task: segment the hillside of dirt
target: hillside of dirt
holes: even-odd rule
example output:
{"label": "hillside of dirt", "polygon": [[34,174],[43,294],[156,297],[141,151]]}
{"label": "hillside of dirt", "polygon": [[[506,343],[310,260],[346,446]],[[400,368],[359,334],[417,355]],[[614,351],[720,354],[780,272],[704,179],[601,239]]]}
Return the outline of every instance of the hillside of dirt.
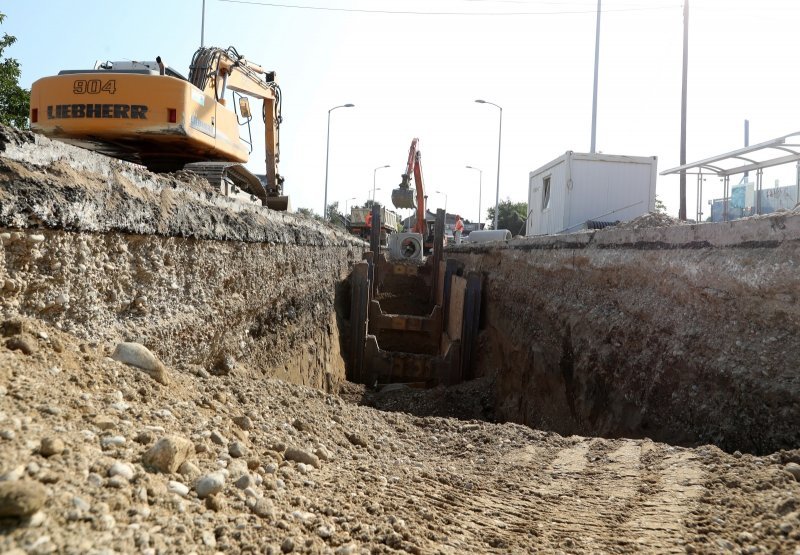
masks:
{"label": "hillside of dirt", "polygon": [[0,553],[458,553],[585,552],[793,553],[800,547],[800,450],[763,457],[725,453],[712,446],[686,450],[645,440],[606,440],[539,432],[523,426],[385,412],[347,403],[337,396],[272,379],[198,375],[166,367],[160,382],[145,371],[109,358],[112,353],[33,319],[5,320],[0,351]]}

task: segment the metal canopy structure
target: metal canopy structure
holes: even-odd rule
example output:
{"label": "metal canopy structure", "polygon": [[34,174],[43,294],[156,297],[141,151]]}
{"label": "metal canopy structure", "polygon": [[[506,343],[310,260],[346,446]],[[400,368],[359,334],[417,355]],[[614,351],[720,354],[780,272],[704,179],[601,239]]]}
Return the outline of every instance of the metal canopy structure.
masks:
{"label": "metal canopy structure", "polygon": [[728,221],[729,184],[730,176],[756,171],[756,213],[761,215],[761,197],[763,169],[795,162],[797,163],[797,199],[800,200],[800,131],[787,135],[688,164],[665,170],[659,175],[674,175],[683,172],[697,175],[697,222],[702,220],[702,184],[704,175],[715,175],[724,181],[724,203],[723,220]]}

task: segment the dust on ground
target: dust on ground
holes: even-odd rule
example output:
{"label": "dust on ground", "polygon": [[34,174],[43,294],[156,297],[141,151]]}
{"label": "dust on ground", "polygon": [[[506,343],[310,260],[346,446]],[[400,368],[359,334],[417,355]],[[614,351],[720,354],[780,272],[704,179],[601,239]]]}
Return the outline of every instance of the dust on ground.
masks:
{"label": "dust on ground", "polygon": [[[766,457],[725,453],[712,446],[688,449],[640,440],[606,440],[539,432],[519,425],[385,412],[347,402],[337,396],[275,380],[256,380],[238,375],[214,376],[166,367],[165,386],[145,372],[110,358],[107,348],[77,338],[32,318],[6,320],[0,355],[0,492],[3,515],[0,551],[15,553],[190,553],[365,553],[678,552],[793,553],[800,547],[800,485],[796,480],[800,451],[782,452]],[[459,390],[415,392],[418,411],[434,400],[461,395],[466,403],[486,388],[464,384]],[[410,393],[402,389],[386,392],[376,404],[386,406]],[[178,446],[155,461],[147,452],[157,445]],[[354,400],[365,391],[350,388]],[[8,514],[12,504],[22,516]]]}

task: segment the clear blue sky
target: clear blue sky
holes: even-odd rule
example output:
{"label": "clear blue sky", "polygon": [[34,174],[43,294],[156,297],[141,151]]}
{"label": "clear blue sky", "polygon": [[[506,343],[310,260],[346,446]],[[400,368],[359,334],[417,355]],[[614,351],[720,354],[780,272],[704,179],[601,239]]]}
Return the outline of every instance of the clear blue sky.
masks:
{"label": "clear blue sky", "polygon": [[[474,221],[478,211],[478,173],[465,169],[466,164],[483,168],[482,212],[495,201],[498,109],[473,103],[479,97],[503,106],[503,125],[500,196],[526,202],[528,172],[569,150],[589,151],[595,32],[596,0],[285,0],[279,3],[297,6],[359,10],[441,12],[443,16],[292,8],[218,0],[206,0],[205,45],[234,46],[251,60],[276,71],[284,94],[281,170],[294,206],[323,211],[327,109],[348,102],[357,106],[332,112],[328,201],[364,202],[372,189],[374,167],[392,165],[377,172],[377,200],[389,204],[390,189],[398,185],[412,137],[420,137],[430,208],[444,207]],[[691,0],[688,156],[689,162],[742,146],[744,118],[751,121],[751,143],[800,130],[797,95],[796,26],[800,18],[800,2],[793,0]],[[659,171],[678,165],[682,26],[681,0],[603,0],[597,147],[602,153],[659,156]],[[158,55],[184,74],[199,43],[202,0],[69,0],[27,0],[0,4],[7,18],[1,30],[19,38],[6,54],[21,61],[23,86],[62,69],[91,68],[96,60],[154,59]],[[677,177],[659,177],[658,192],[672,214],[678,214]],[[764,183],[794,183],[795,168],[765,171]],[[262,146],[252,154],[251,169],[263,173]],[[691,186],[687,213],[694,214],[694,198]],[[706,192],[713,194],[718,184],[708,182]]]}

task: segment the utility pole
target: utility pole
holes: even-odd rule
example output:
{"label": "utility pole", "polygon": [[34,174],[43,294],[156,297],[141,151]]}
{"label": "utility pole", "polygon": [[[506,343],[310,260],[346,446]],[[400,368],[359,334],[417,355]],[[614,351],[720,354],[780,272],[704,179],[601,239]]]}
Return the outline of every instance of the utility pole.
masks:
{"label": "utility pole", "polygon": [[[684,0],[684,7],[683,14],[684,18],[683,41],[683,57],[682,80],[681,115],[680,156],[680,166],[686,165],[686,131],[687,109],[687,87],[688,65],[688,37],[689,15],[689,0]],[[680,197],[679,220],[686,221],[686,173],[684,169],[680,173]]]}
{"label": "utility pole", "polygon": [[[749,146],[749,120],[745,119],[744,122],[744,146],[747,147]],[[746,183],[749,179],[749,172],[744,172],[744,180]]]}
{"label": "utility pole", "polygon": [[205,10],[205,0],[203,0],[202,4],[202,8],[201,29],[201,42],[200,46],[203,47],[204,45],[204,32]]}
{"label": "utility pole", "polygon": [[600,31],[601,0],[598,0],[597,5],[596,30],[595,60],[594,67],[593,105],[592,110],[591,148],[590,149],[590,153],[595,153],[596,149],[596,131],[597,109],[598,85],[599,61]]}

